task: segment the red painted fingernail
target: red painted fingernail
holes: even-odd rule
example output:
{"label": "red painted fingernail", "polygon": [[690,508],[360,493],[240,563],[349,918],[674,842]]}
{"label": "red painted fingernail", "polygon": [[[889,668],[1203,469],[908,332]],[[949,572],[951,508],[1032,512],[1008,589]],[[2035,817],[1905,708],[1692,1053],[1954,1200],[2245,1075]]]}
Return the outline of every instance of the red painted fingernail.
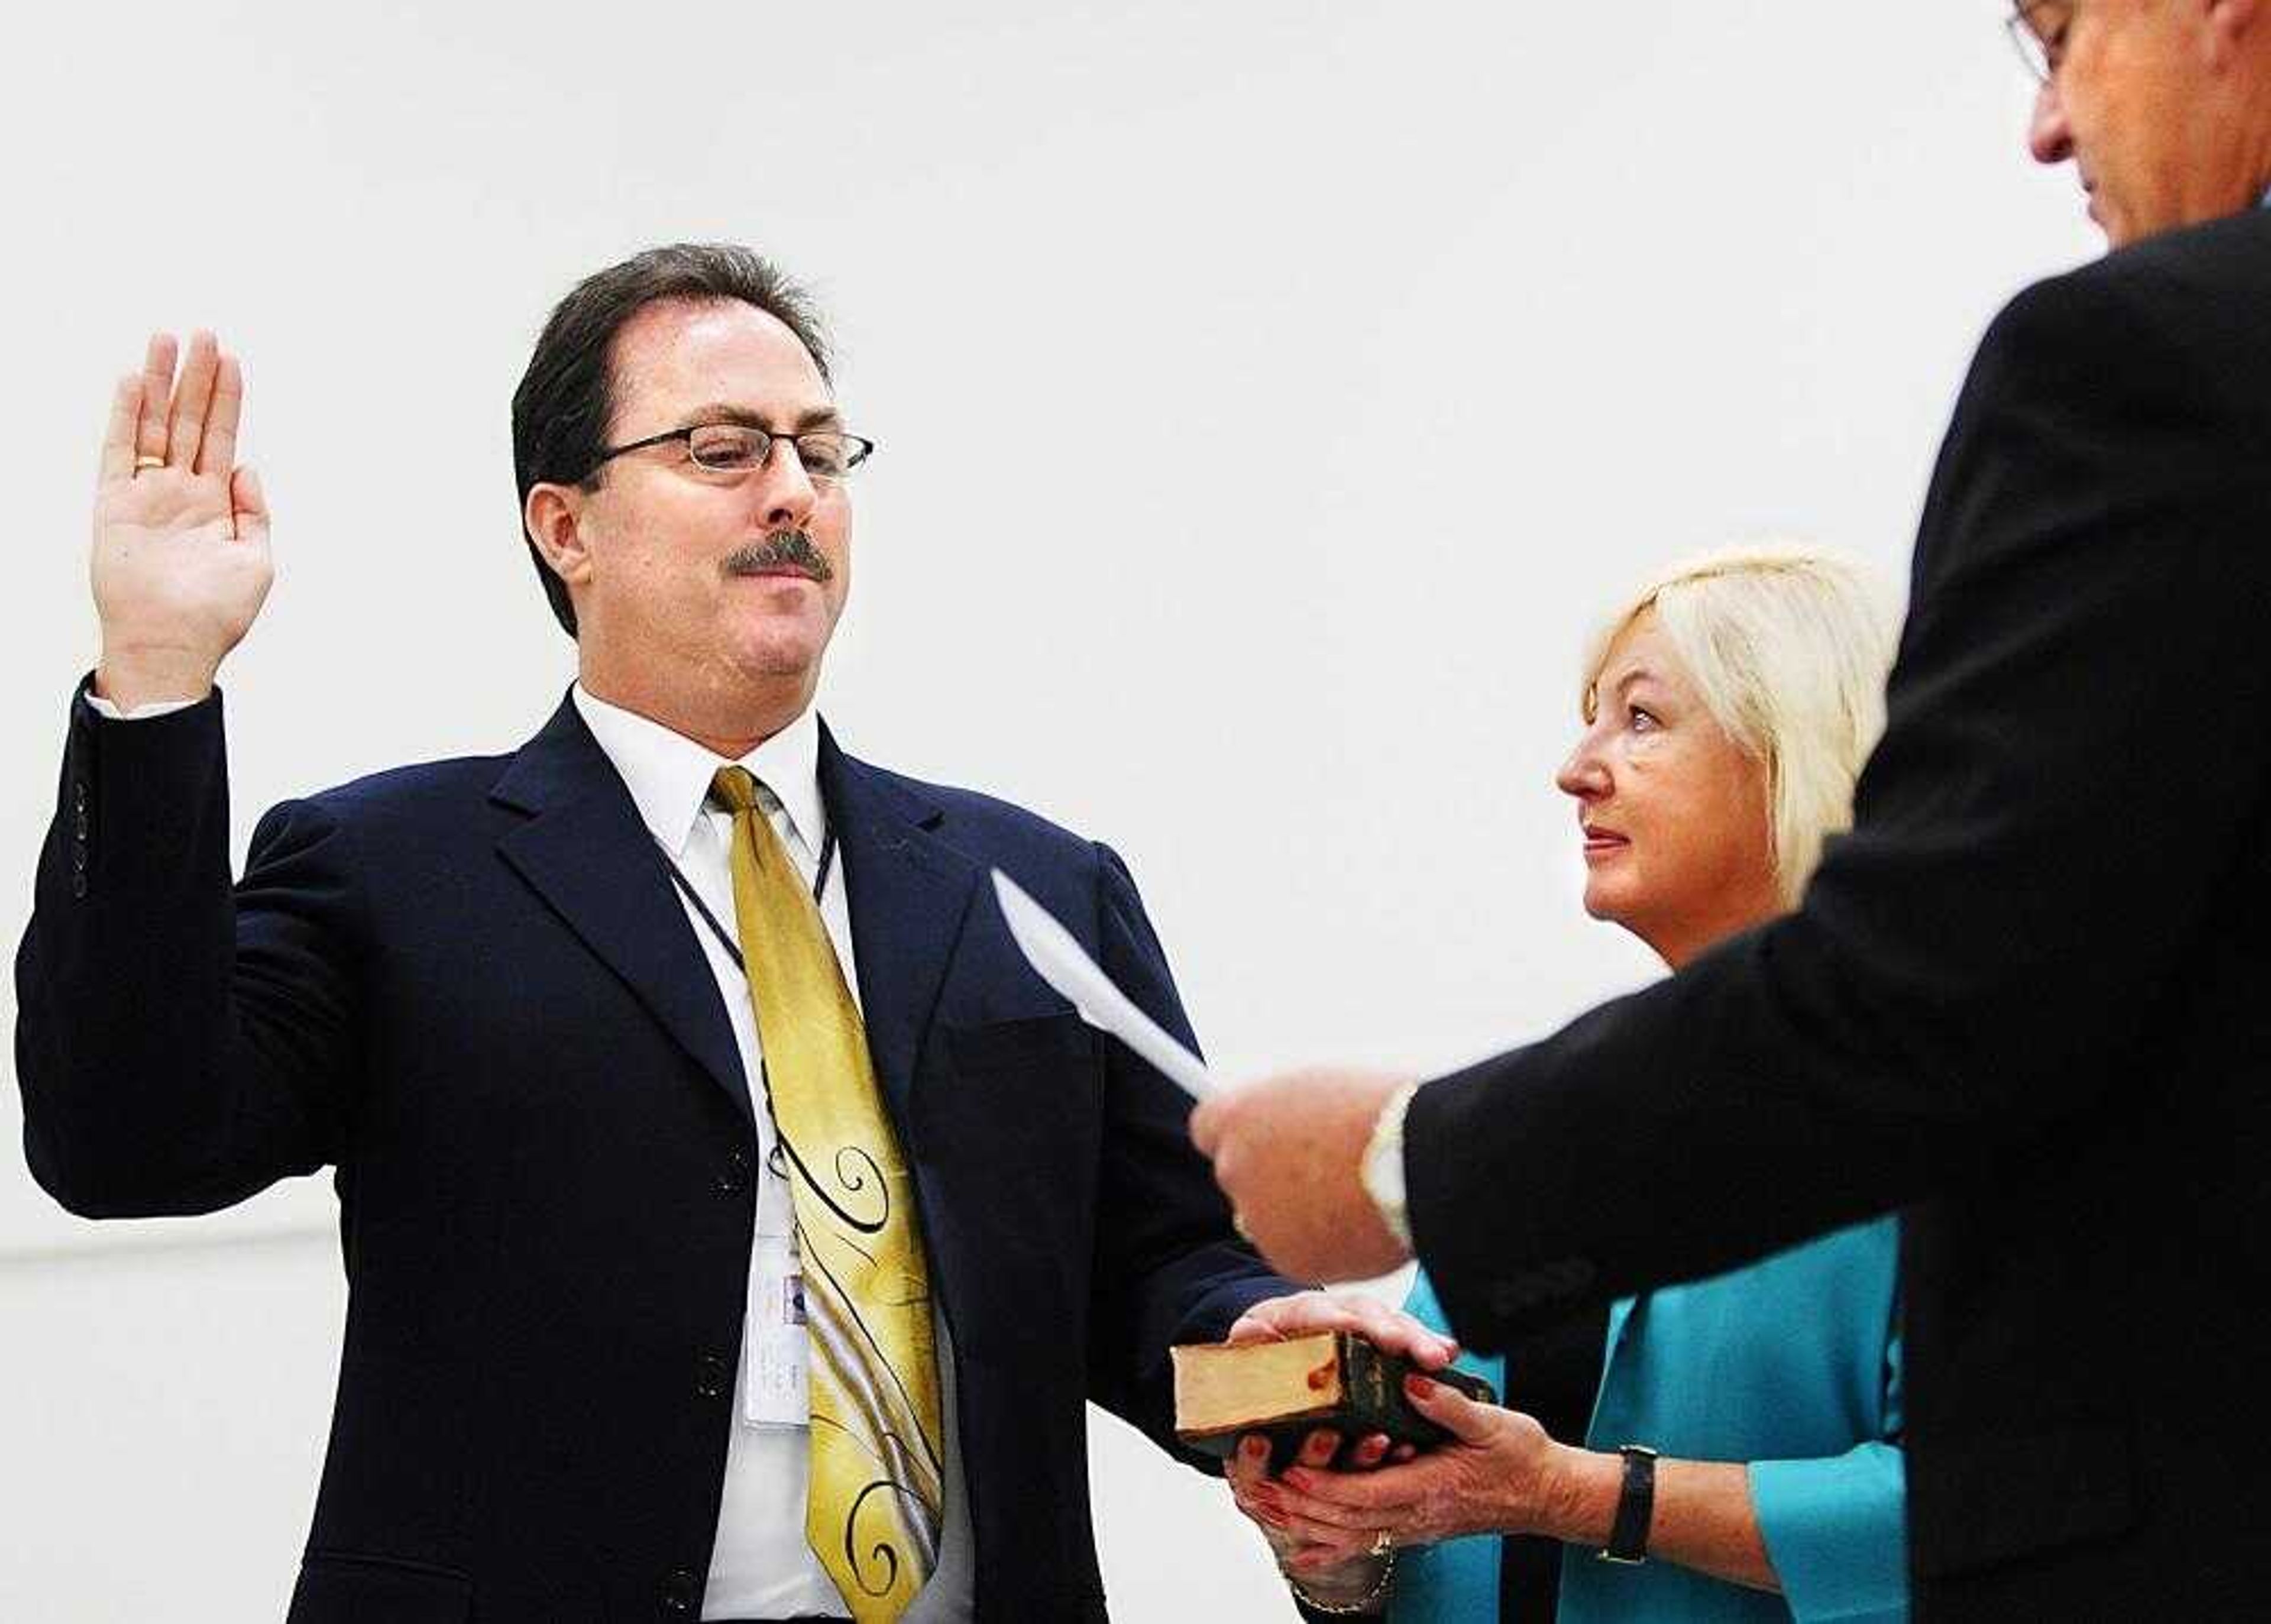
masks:
{"label": "red painted fingernail", "polygon": [[1405,1377],[1405,1389],[1408,1395],[1416,1399],[1428,1399],[1433,1397],[1438,1384],[1429,1378],[1412,1373]]}

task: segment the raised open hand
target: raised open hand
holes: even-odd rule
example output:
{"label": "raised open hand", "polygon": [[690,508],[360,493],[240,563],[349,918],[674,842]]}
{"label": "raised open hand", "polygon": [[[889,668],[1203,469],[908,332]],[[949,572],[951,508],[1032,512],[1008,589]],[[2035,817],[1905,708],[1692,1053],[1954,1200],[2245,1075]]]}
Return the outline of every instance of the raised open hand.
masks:
{"label": "raised open hand", "polygon": [[103,640],[97,692],[124,707],[148,700],[203,698],[221,661],[247,633],[273,579],[267,511],[257,476],[235,462],[244,385],[236,359],[221,354],[212,333],[197,332],[175,377],[176,344],[168,334],[152,338],[142,371],[120,379],[103,443],[95,499],[91,578]]}

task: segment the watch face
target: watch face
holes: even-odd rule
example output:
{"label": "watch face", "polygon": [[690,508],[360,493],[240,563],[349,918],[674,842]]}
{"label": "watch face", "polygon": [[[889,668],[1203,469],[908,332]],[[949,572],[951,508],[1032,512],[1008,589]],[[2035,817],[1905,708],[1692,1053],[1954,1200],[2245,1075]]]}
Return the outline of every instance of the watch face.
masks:
{"label": "watch face", "polygon": [[1382,1109],[1364,1152],[1359,1167],[1360,1182],[1392,1234],[1405,1247],[1411,1245],[1408,1218],[1407,1189],[1403,1150],[1404,1115],[1418,1085],[1412,1084],[1397,1092]]}

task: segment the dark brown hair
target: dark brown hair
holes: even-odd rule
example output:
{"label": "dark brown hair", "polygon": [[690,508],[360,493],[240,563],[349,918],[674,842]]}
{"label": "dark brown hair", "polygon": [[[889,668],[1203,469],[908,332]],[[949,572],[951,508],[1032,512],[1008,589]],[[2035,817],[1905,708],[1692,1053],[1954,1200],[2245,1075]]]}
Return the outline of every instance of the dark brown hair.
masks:
{"label": "dark brown hair", "polygon": [[650,304],[666,300],[742,301],[781,321],[807,348],[824,380],[833,381],[825,332],[810,294],[771,262],[740,244],[703,243],[652,248],[585,278],[551,311],[511,402],[512,442],[525,540],[555,615],[571,637],[577,635],[577,620],[565,583],[551,570],[525,527],[527,494],[537,482],[571,483],[595,489],[614,405],[612,348],[616,335],[632,317]]}

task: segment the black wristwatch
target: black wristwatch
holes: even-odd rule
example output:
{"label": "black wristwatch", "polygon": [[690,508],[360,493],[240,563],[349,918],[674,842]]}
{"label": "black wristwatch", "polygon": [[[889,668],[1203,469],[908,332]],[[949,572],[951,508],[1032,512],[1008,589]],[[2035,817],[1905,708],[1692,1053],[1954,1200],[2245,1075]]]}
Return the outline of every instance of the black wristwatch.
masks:
{"label": "black wristwatch", "polygon": [[1619,1449],[1625,1463],[1621,1487],[1607,1546],[1598,1553],[1601,1560],[1630,1566],[1645,1562],[1653,1509],[1657,1451],[1642,1445],[1627,1444]]}

